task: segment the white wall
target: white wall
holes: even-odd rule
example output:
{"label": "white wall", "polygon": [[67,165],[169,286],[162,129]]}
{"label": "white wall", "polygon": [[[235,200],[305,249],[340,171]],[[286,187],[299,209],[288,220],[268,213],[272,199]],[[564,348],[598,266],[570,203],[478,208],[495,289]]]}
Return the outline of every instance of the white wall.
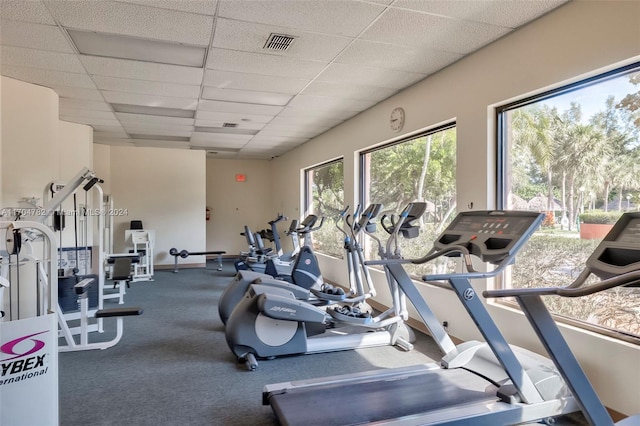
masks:
{"label": "white wall", "polygon": [[[298,217],[295,209],[275,211],[282,206],[272,205],[271,162],[264,160],[222,160],[207,158],[207,206],[211,208],[211,220],[207,222],[207,250],[224,250],[229,255],[237,254],[242,251],[246,251],[248,247],[245,237],[240,235],[244,230],[246,224],[255,232],[268,227],[268,221],[274,219],[279,211],[286,215]],[[245,182],[236,182],[235,178],[236,174],[243,174],[247,177]]]}
{"label": "white wall", "polygon": [[107,145],[93,144],[93,170],[99,178],[103,179],[102,187],[105,194],[111,194],[111,163],[110,159],[111,147]]}
{"label": "white wall", "polygon": [[[345,157],[345,201],[355,204],[358,184],[356,169],[357,151],[392,140],[398,136],[390,131],[388,123],[390,111],[398,105],[406,110],[405,134],[453,120],[457,123],[457,203],[461,210],[472,203],[475,209],[495,208],[495,113],[492,106],[593,75],[620,65],[640,60],[640,2],[602,2],[574,1],[490,45],[307,143],[301,147],[274,160],[272,168],[273,206],[301,207],[300,186],[300,169],[337,157]],[[639,347],[563,326],[563,331],[607,406],[624,413],[640,412],[637,388],[640,372],[636,365],[640,355]],[[464,340],[480,338],[452,293],[420,284],[423,294],[435,308],[441,318],[449,320],[451,333]],[[490,310],[509,340],[534,350],[542,350],[521,314],[503,307],[491,306]],[[327,278],[344,282],[342,261],[322,257],[323,272]],[[487,283],[477,283],[477,290],[485,288]]]}
{"label": "white wall", "polygon": [[2,124],[1,129],[3,142],[2,149],[2,189],[4,206],[19,207],[18,201],[25,197],[36,197],[42,204],[45,185],[58,177],[60,170],[57,151],[59,122],[58,117],[58,95],[50,89],[7,78],[2,76]]}
{"label": "white wall", "polygon": [[25,197],[38,197],[40,205],[44,202],[43,195],[46,185],[52,181],[66,182],[74,176],[84,167],[92,168],[93,158],[92,128],[85,125],[60,121],[58,117],[58,95],[50,89],[8,78],[2,76],[2,106],[3,110],[1,132],[4,143],[2,147],[2,192],[6,205],[17,206],[19,200]]}
{"label": "white wall", "polygon": [[[93,162],[93,130],[90,126],[74,123],[59,121],[58,126],[57,161],[59,168],[58,175],[55,180],[63,183],[67,183],[85,168],[92,170]],[[86,239],[88,247],[94,244],[94,235],[97,229],[97,216],[83,217],[70,214],[66,218],[66,225],[62,240],[62,247],[75,247],[75,227],[74,222],[77,218],[78,240],[79,246],[83,246],[84,234],[87,234]],[[90,209],[99,208],[99,201],[96,189],[91,190],[85,195],[85,191],[78,189],[76,193],[76,204],[78,209],[86,203]],[[62,209],[68,212],[74,211],[73,195],[63,203]],[[88,227],[85,231],[84,220],[89,220]],[[43,189],[47,182],[42,182]]]}
{"label": "white wall", "polygon": [[[127,215],[115,216],[114,239],[116,252],[123,252],[129,248],[125,246],[124,234],[131,220],[142,220],[145,229],[155,230],[156,238],[154,253],[154,265],[173,265],[173,257],[168,254],[170,248],[185,249],[192,251],[204,251],[206,238],[205,217],[206,178],[205,151],[153,148],[138,148],[113,145],[110,149],[110,187],[116,209],[126,209]],[[188,258],[188,263],[204,263],[205,259],[201,255]]]}
{"label": "white wall", "polygon": [[59,178],[63,181],[68,181],[76,175],[81,170],[86,167],[93,170],[93,130],[90,126],[62,121],[59,121],[59,137],[58,152],[60,169]]}
{"label": "white wall", "polygon": [[[0,208],[4,205],[3,202],[3,189],[2,191],[3,186],[2,181],[3,183],[2,174],[2,133],[1,129],[2,125],[2,102],[0,101]],[[2,84],[3,80],[4,79],[0,78],[0,100],[2,99]],[[0,217],[2,213],[0,211]]]}

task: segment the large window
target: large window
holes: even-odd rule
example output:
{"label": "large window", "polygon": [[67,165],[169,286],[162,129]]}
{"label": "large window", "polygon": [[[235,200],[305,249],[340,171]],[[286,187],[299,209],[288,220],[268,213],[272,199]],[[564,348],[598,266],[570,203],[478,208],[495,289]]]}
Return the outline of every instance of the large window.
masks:
{"label": "large window", "polygon": [[[454,123],[395,143],[361,153],[362,191],[362,199],[365,206],[370,203],[383,203],[383,215],[397,215],[411,201],[423,201],[427,203],[427,210],[420,223],[421,227],[420,236],[414,239],[401,241],[402,255],[406,258],[421,257],[430,249],[435,238],[456,215],[456,134]],[[368,241],[367,258],[377,258],[377,248],[373,242]],[[429,272],[418,265],[408,267],[411,273],[418,275]],[[379,225],[377,235],[384,243],[388,236]]]}
{"label": "large window", "polygon": [[315,214],[320,218],[324,218],[324,225],[312,234],[314,250],[320,252],[341,258],[343,254],[343,236],[335,226],[340,212],[344,209],[344,183],[343,160],[337,160],[305,170],[305,203],[307,214]]}
{"label": "large window", "polygon": [[[522,251],[510,276],[501,285],[519,287],[562,286],[569,284],[583,268],[586,260],[604,235],[591,230],[594,224],[606,229],[625,211],[640,209],[640,63],[562,89],[502,107],[498,112],[502,173],[499,181],[502,207],[546,212],[546,220]],[[564,319],[598,331],[632,340],[640,338],[640,293],[636,290],[619,288],[591,296],[576,299],[550,298],[545,301],[552,311]]]}

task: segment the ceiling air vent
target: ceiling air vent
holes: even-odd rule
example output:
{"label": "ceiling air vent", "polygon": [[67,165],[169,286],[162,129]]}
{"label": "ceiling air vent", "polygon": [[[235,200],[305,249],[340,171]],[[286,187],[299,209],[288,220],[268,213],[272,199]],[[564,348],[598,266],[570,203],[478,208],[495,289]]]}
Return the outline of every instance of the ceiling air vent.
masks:
{"label": "ceiling air vent", "polygon": [[293,36],[281,34],[272,33],[269,37],[265,45],[264,44],[264,49],[278,51],[286,51],[290,47],[293,42],[295,38]]}
{"label": "ceiling air vent", "polygon": [[226,122],[221,126],[224,128],[235,128],[239,125],[236,123],[232,123]]}

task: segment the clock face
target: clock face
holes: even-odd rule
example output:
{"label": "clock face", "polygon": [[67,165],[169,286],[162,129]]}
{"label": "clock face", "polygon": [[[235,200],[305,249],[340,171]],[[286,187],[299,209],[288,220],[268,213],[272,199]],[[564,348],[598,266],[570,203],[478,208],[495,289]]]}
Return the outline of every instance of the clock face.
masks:
{"label": "clock face", "polygon": [[390,127],[392,131],[397,132],[401,130],[404,124],[405,117],[405,113],[402,107],[397,107],[391,112],[390,119]]}

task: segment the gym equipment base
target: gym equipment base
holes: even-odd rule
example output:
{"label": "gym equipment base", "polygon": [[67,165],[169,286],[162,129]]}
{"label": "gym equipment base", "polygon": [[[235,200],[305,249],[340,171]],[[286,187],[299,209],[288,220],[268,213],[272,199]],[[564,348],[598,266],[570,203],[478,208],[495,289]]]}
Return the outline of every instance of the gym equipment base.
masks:
{"label": "gym equipment base", "polygon": [[227,253],[224,251],[213,251],[191,252],[184,250],[179,251],[173,247],[169,252],[170,255],[174,256],[174,268],[173,272],[178,274],[178,257],[185,258],[189,256],[204,255],[204,256],[211,255],[216,255],[218,264],[217,271],[222,271],[222,255]]}

